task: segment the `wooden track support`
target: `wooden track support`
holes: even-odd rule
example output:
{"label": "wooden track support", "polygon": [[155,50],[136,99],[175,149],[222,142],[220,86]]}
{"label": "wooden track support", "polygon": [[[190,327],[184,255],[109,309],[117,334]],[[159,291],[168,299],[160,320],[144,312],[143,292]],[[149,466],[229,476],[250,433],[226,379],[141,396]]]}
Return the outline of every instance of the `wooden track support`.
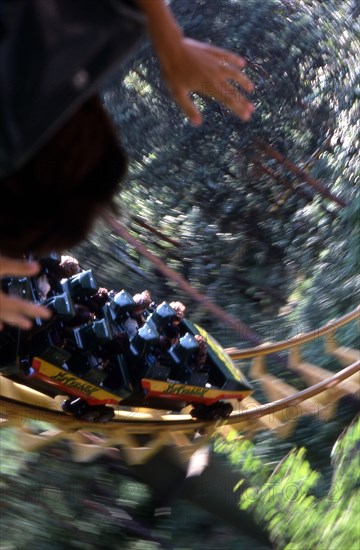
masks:
{"label": "wooden track support", "polygon": [[[332,333],[325,336],[325,349],[327,353],[335,357],[339,361],[341,365],[346,366],[351,364],[360,359],[360,351],[356,349],[348,347],[343,346],[339,346],[336,339],[334,334]],[[357,384],[360,385],[359,377],[356,376],[352,377]]]}
{"label": "wooden track support", "polygon": [[[294,429],[298,420],[301,416],[312,415],[318,415],[324,421],[328,421],[333,415],[336,409],[336,405],[333,401],[323,400],[317,396],[308,398],[300,403],[295,403],[274,415],[277,419],[283,423],[290,423],[288,434]],[[250,373],[251,377],[259,381],[267,397],[271,401],[276,401],[296,394],[297,389],[265,371],[265,359],[263,356],[253,357]]]}
{"label": "wooden track support", "polygon": [[[327,379],[330,378],[333,373],[328,370],[302,360],[299,347],[294,347],[289,350],[289,368],[297,373],[305,380],[307,384],[312,385]],[[327,399],[328,403],[332,402],[336,403],[341,398],[347,395],[351,394],[360,399],[360,373],[357,372],[346,380],[343,381],[335,387],[331,388],[325,392],[322,397]],[[348,358],[355,360],[347,362],[346,366],[359,360],[359,353],[349,353]],[[355,352],[357,351],[346,348],[347,351]]]}
{"label": "wooden track support", "polygon": [[[104,424],[82,421],[62,412],[58,399],[54,399],[0,376],[2,426],[19,426],[19,437],[25,450],[38,450],[63,438],[70,443],[75,461],[88,462],[102,454],[113,453],[120,455],[130,464],[142,464],[150,460],[163,447],[170,447],[176,450],[179,461],[187,463],[195,451],[207,445],[211,436],[219,429],[223,432],[237,430],[250,437],[255,431],[273,429],[280,437],[286,437],[291,431],[300,415],[317,413],[324,419],[330,418],[339,396],[359,387],[358,379],[360,367],[360,359],[335,374],[302,361],[298,345],[291,343],[290,365],[314,385],[300,392],[265,371],[263,348],[253,351],[252,375],[261,382],[272,403],[261,404],[251,397],[236,405],[235,410],[226,421],[208,422],[194,420],[187,414],[169,414],[165,411],[154,413],[151,409],[117,410],[114,421]],[[40,423],[40,430],[44,423],[52,426],[51,430],[47,429],[37,434],[33,430],[34,421]]]}
{"label": "wooden track support", "polygon": [[[101,444],[101,452],[113,452],[117,449],[111,449],[108,445],[115,444],[120,445],[123,456],[128,464],[143,464],[152,458],[161,448],[169,445],[176,449],[180,462],[188,463],[196,451],[207,445],[211,436],[220,429],[221,433],[237,430],[241,430],[245,436],[253,428],[252,424],[261,429],[275,429],[279,436],[287,436],[294,427],[296,421],[303,413],[301,408],[305,402],[315,402],[314,397],[318,397],[320,393],[331,390],[350,376],[360,371],[360,360],[339,372],[302,391],[283,397],[265,405],[260,404],[250,398],[244,399],[242,410],[235,411],[227,422],[209,423],[199,423],[192,421],[178,422],[179,426],[175,427],[170,423],[162,422],[157,429],[152,428],[150,432],[154,430],[148,442],[144,445],[141,441],[141,434],[149,435],[145,424],[151,427],[151,423],[140,424],[138,429],[128,425],[125,430],[120,426],[116,431],[110,430],[108,440],[104,439]],[[99,450],[91,449],[91,453],[86,452],[81,455],[78,450],[77,458],[83,460],[99,454]],[[283,416],[283,421],[279,420],[279,414]],[[99,426],[99,431],[107,428]],[[323,418],[329,414],[327,409]],[[318,411],[311,410],[312,415]],[[259,419],[263,423],[258,423]]]}
{"label": "wooden track support", "polygon": [[[252,419],[237,425],[236,427],[246,434],[247,436],[252,437],[255,432],[263,430],[272,430],[281,438],[286,438],[292,432],[292,427],[290,423],[282,421],[281,416],[283,416],[281,412],[273,413],[263,416],[254,416]],[[261,404],[251,396],[245,399],[241,402],[236,404],[235,413],[243,411],[258,411],[261,406]]]}

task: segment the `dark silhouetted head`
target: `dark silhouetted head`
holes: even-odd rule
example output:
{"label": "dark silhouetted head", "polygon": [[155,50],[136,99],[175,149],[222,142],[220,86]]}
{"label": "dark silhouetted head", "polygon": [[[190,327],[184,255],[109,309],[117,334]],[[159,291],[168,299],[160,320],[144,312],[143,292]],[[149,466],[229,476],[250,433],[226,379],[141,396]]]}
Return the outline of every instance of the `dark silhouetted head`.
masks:
{"label": "dark silhouetted head", "polygon": [[40,254],[67,249],[79,243],[89,232],[95,220],[110,210],[115,210],[114,199],[127,172],[127,159],[120,145],[116,130],[97,96],[85,102],[55,135],[25,164],[15,172],[0,180],[0,252],[13,257],[29,253]]}

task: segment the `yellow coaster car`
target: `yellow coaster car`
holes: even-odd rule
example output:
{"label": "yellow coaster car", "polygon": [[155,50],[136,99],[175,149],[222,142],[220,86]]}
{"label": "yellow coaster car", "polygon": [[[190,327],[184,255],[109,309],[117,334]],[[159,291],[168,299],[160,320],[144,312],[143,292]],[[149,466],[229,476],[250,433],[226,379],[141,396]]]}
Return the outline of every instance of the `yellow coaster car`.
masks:
{"label": "yellow coaster car", "polygon": [[62,405],[64,411],[81,419],[102,422],[110,420],[114,417],[113,407],[143,407],[179,411],[192,404],[191,416],[203,420],[214,420],[228,417],[233,409],[229,401],[241,401],[253,391],[251,385],[236,367],[217,341],[203,329],[181,316],[166,302],[141,308],[124,289],[117,293],[102,290],[101,300],[96,299],[99,295],[99,288],[91,271],[83,271],[71,277],[57,280],[50,277],[45,300],[40,298],[39,279],[8,279],[2,284],[6,291],[35,299],[50,308],[54,314],[50,322],[37,321],[33,331],[23,332],[9,328],[0,335],[0,355],[3,374],[52,396],[60,394],[69,396]]}

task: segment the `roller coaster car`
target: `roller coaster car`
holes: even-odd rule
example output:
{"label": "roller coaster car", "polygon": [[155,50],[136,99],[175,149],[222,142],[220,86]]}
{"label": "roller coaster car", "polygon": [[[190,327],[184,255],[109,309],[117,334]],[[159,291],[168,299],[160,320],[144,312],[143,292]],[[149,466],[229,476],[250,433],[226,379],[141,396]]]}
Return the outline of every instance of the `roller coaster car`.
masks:
{"label": "roller coaster car", "polygon": [[[123,289],[94,312],[91,305],[98,286],[91,271],[84,271],[54,285],[47,300],[40,299],[38,279],[3,279],[3,290],[42,302],[54,312],[52,320],[45,322],[37,319],[31,332],[23,332],[10,328],[0,333],[0,363],[4,375],[53,397],[60,394],[69,396],[61,405],[64,411],[84,420],[100,422],[111,420],[115,414],[111,405],[118,406],[125,410],[141,407],[178,411],[191,404],[193,408],[190,414],[199,420],[214,420],[228,417],[233,409],[228,400],[241,401],[253,391],[249,383],[217,342],[203,329],[184,318],[177,323],[175,311],[165,302],[144,312],[143,324],[133,333],[136,305],[132,297]],[[80,306],[90,311],[92,319],[78,325],[76,308]],[[198,361],[200,339],[203,344],[202,357],[202,361]]]}

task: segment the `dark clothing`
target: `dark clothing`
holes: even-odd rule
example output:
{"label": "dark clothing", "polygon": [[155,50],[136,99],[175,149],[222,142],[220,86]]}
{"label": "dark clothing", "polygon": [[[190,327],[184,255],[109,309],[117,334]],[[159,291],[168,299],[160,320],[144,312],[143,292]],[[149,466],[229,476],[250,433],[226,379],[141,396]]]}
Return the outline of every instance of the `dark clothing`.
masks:
{"label": "dark clothing", "polygon": [[14,171],[39,149],[64,123],[87,98],[95,93],[104,82],[119,66],[134,48],[144,34],[145,18],[142,12],[137,8],[134,0],[1,0],[0,15],[0,178]]}

